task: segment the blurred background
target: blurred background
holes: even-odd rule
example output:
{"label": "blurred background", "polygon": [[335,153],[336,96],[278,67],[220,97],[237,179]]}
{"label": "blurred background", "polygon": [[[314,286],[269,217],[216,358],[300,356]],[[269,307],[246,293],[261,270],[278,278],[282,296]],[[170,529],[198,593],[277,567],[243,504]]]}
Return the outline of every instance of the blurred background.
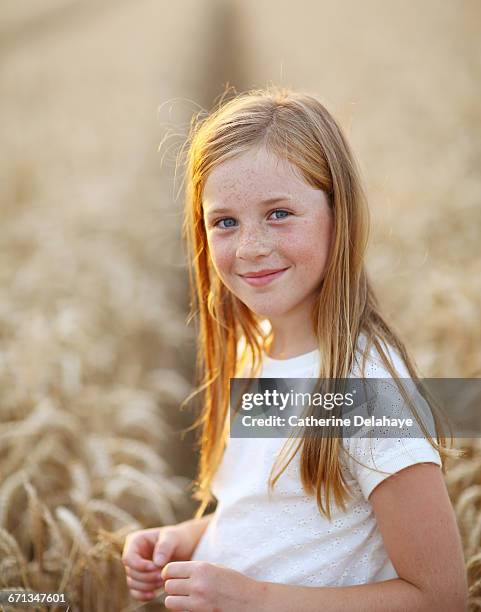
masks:
{"label": "blurred background", "polygon": [[[481,114],[480,3],[476,0],[381,1],[179,0],[3,0],[0,12],[0,341],[0,586],[66,592],[76,611],[161,610],[160,603],[141,604],[129,598],[120,557],[125,534],[132,529],[174,523],[193,515],[190,486],[196,460],[192,434],[182,436],[180,431],[193,421],[194,411],[179,411],[179,405],[193,388],[195,327],[186,323],[189,303],[185,254],[181,243],[182,169],[175,164],[194,113],[211,109],[228,85],[240,91],[273,83],[315,94],[342,123],[359,161],[370,202],[372,227],[368,266],[387,315],[403,335],[424,377],[481,377],[481,268],[480,264]],[[481,445],[475,440],[461,440],[466,456],[452,465],[446,478],[462,535],[470,584],[470,610],[481,610]]]}

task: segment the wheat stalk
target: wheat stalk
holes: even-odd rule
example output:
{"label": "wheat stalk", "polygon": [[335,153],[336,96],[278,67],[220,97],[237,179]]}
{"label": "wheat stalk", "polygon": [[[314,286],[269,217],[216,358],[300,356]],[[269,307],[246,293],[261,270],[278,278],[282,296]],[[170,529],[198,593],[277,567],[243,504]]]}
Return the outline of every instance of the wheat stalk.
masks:
{"label": "wheat stalk", "polygon": [[14,537],[7,532],[6,530],[0,527],[0,549],[4,550],[6,553],[10,553],[15,559],[19,568],[23,583],[26,588],[30,588],[28,577],[28,567],[25,559]]}
{"label": "wheat stalk", "polygon": [[43,505],[38,498],[37,492],[30,482],[25,482],[24,485],[27,493],[28,503],[28,511],[30,519],[30,531],[34,548],[34,556],[37,560],[39,565],[39,571],[43,572],[43,558],[45,542],[45,536],[43,518]]}

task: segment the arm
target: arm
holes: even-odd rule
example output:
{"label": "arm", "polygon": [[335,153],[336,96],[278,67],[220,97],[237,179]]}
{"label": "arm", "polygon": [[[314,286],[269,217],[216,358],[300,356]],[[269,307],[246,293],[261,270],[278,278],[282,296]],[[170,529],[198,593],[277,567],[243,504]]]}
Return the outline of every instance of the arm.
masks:
{"label": "arm", "polygon": [[346,612],[354,609],[358,612],[460,612],[466,611],[467,589],[462,548],[454,515],[439,466],[432,464],[415,464],[387,478],[375,488],[369,498],[374,510],[386,551],[399,577],[391,580],[358,586],[338,587],[302,587],[259,581],[256,586],[258,600],[263,611],[291,612],[298,611],[306,612],[324,610],[331,612]]}
{"label": "arm", "polygon": [[192,554],[197,546],[199,541],[206,529],[214,513],[211,513],[200,518],[196,518],[184,521],[178,524],[180,526],[185,527],[189,530],[192,535],[193,548],[192,550]]}

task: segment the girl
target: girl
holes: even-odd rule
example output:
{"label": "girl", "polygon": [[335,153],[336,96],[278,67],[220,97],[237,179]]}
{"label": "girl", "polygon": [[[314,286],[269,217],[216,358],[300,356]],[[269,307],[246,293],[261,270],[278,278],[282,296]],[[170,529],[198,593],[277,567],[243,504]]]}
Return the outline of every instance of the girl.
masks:
{"label": "girl", "polygon": [[[148,601],[163,584],[167,609],[196,611],[345,611],[355,609],[360,612],[429,611],[461,612],[466,606],[466,582],[460,539],[443,478],[445,458],[455,452],[446,446],[434,405],[430,407],[437,436],[413,439],[344,439],[337,437],[305,437],[289,455],[281,438],[229,439],[229,379],[238,376],[309,378],[392,377],[419,378],[403,343],[381,313],[363,263],[368,231],[368,211],[355,160],[338,124],[319,101],[307,95],[273,88],[237,96],[193,126],[189,147],[184,232],[193,269],[190,274],[193,301],[199,312],[198,364],[203,402],[200,465],[196,496],[202,503],[194,519],[178,525],[137,531],[127,537],[122,555],[132,596]],[[214,513],[203,515],[213,493],[219,502]]]}

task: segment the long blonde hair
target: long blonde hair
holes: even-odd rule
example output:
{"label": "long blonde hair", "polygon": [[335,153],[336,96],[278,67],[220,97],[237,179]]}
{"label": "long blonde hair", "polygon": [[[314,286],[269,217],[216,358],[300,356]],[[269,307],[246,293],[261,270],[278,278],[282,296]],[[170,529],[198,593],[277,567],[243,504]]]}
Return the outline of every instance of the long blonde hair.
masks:
{"label": "long blonde hair", "polygon": [[[205,117],[195,116],[187,143],[186,174],[186,195],[183,234],[187,247],[191,296],[190,319],[198,315],[197,376],[198,387],[185,401],[202,392],[202,411],[194,426],[202,428],[199,438],[200,458],[194,496],[201,504],[195,516],[201,517],[211,499],[210,485],[223,454],[229,405],[229,379],[235,377],[240,363],[249,355],[252,374],[259,370],[263,351],[270,339],[263,330],[262,321],[221,283],[211,264],[203,215],[203,189],[210,172],[221,163],[259,145],[296,166],[310,185],[324,191],[332,208],[334,220],[333,238],[325,274],[312,314],[312,324],[317,337],[321,356],[320,378],[331,379],[347,378],[352,368],[359,335],[365,334],[367,341],[363,356],[363,366],[371,348],[375,348],[393,379],[398,376],[383,347],[383,342],[397,350],[413,380],[420,382],[414,364],[398,334],[382,315],[364,265],[364,258],[369,232],[369,213],[356,162],[341,128],[324,106],[314,96],[271,87],[241,94],[218,106],[215,111]],[[349,492],[339,462],[341,445],[338,437],[305,437],[280,472],[268,481],[271,489],[301,445],[301,480],[306,493],[315,494],[320,512],[330,519],[331,500],[344,509]],[[445,473],[445,457],[454,453],[447,445],[433,398],[429,401],[436,429],[436,440],[427,438],[440,453]],[[245,346],[238,355],[241,338]]]}

